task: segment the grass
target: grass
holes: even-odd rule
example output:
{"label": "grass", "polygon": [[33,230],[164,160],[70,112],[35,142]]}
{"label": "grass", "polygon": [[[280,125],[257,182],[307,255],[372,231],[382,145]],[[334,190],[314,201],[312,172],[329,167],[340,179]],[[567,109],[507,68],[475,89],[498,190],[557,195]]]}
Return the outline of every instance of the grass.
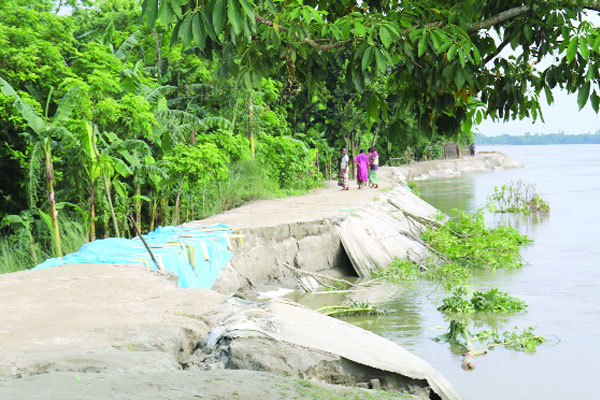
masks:
{"label": "grass", "polygon": [[[50,234],[42,223],[40,222],[33,227],[35,242],[31,245],[28,239],[23,235],[0,236],[0,273],[8,273],[32,268],[47,259],[54,257],[53,246],[50,238]],[[82,245],[87,242],[87,236],[84,228],[77,217],[63,212],[60,216],[61,242],[65,254],[77,251]]]}
{"label": "grass", "polygon": [[204,205],[199,208],[203,211],[197,217],[205,218],[243,205],[250,202],[258,200],[277,198],[300,195],[305,193],[309,190],[288,188],[281,189],[277,182],[265,174],[265,170],[258,161],[252,160],[246,160],[231,164],[229,168],[229,178],[225,181],[214,182],[206,187]]}
{"label": "grass", "polygon": [[[229,168],[229,178],[225,181],[215,181],[203,188],[195,190],[190,198],[182,197],[182,206],[184,202],[189,209],[192,201],[196,212],[182,212],[182,218],[189,220],[200,219],[232,209],[256,200],[276,198],[303,194],[308,190],[292,189],[281,189],[276,181],[268,177],[260,163],[254,160],[247,160],[231,164]],[[33,222],[31,231],[35,243],[31,245],[26,231],[15,225],[13,234],[8,236],[0,236],[0,273],[6,273],[29,269],[49,258],[53,258],[54,254],[50,234],[39,219]],[[86,232],[79,216],[62,210],[60,215],[61,241],[64,254],[76,252],[87,240]]]}

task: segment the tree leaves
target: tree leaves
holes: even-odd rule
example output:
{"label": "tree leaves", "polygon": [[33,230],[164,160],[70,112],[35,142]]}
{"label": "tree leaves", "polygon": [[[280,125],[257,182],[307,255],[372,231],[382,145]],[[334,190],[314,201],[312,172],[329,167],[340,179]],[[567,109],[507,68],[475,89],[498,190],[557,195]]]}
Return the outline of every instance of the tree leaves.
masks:
{"label": "tree leaves", "polygon": [[214,30],[217,35],[222,32],[225,25],[226,19],[226,0],[216,0],[214,8],[212,14],[212,19]]}
{"label": "tree leaves", "polygon": [[242,32],[244,21],[241,10],[239,4],[236,0],[228,0],[228,5],[227,10],[228,20],[231,25],[236,36]]}
{"label": "tree leaves", "polygon": [[571,63],[575,57],[577,53],[578,42],[578,38],[576,36],[572,38],[571,39],[567,49],[566,56],[568,63]]}
{"label": "tree leaves", "polygon": [[585,83],[579,89],[577,98],[577,102],[580,110],[584,107],[588,99],[590,91],[590,83],[589,81]]}
{"label": "tree leaves", "polygon": [[392,37],[390,32],[388,28],[386,26],[382,25],[379,29],[379,36],[382,43],[386,49],[389,48],[390,45],[392,41]]}

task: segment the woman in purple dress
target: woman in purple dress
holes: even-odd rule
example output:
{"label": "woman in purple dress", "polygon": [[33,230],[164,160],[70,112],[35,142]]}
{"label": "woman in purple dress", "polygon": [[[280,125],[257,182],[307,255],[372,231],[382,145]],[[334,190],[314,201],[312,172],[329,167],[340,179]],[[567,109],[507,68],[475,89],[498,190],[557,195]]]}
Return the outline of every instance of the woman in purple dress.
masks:
{"label": "woman in purple dress", "polygon": [[358,155],[354,158],[354,162],[357,166],[357,182],[360,190],[364,186],[366,186],[368,181],[368,177],[369,157],[365,154],[364,150],[361,149]]}

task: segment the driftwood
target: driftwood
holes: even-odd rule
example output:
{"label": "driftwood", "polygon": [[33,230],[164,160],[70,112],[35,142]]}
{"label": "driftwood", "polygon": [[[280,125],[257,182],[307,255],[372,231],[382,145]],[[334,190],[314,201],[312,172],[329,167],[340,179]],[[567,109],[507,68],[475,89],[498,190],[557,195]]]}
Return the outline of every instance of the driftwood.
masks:
{"label": "driftwood", "polygon": [[332,281],[345,284],[346,285],[354,287],[355,286],[359,286],[357,285],[344,279],[335,278],[331,277],[321,274],[313,272],[305,271],[298,268],[293,267],[287,263],[283,263],[284,266],[289,269],[297,273],[313,276],[311,277],[315,278],[319,283],[323,284],[318,280],[318,278],[331,280]]}
{"label": "driftwood", "polygon": [[298,268],[293,267],[287,263],[283,263],[283,266],[297,273],[312,276],[319,283],[328,288],[337,289],[334,287],[323,283],[320,279],[330,280],[331,281],[340,283],[348,286],[355,287],[361,287],[368,286],[379,279],[373,279],[366,282],[358,283],[353,283],[345,279],[331,277],[326,275],[313,272],[306,271]]}
{"label": "driftwood", "polygon": [[466,370],[473,370],[475,367],[474,362],[474,358],[478,356],[486,354],[488,351],[485,349],[476,350],[471,341],[467,336],[465,348],[467,349],[463,355],[463,359],[461,367]]}

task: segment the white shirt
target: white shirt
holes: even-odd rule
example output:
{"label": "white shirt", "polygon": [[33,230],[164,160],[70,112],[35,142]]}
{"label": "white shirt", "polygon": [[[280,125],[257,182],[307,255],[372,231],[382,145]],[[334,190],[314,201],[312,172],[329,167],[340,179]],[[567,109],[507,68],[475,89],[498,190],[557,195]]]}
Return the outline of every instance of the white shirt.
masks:
{"label": "white shirt", "polygon": [[341,170],[345,170],[348,166],[349,160],[349,156],[346,154],[342,157],[340,167]]}

